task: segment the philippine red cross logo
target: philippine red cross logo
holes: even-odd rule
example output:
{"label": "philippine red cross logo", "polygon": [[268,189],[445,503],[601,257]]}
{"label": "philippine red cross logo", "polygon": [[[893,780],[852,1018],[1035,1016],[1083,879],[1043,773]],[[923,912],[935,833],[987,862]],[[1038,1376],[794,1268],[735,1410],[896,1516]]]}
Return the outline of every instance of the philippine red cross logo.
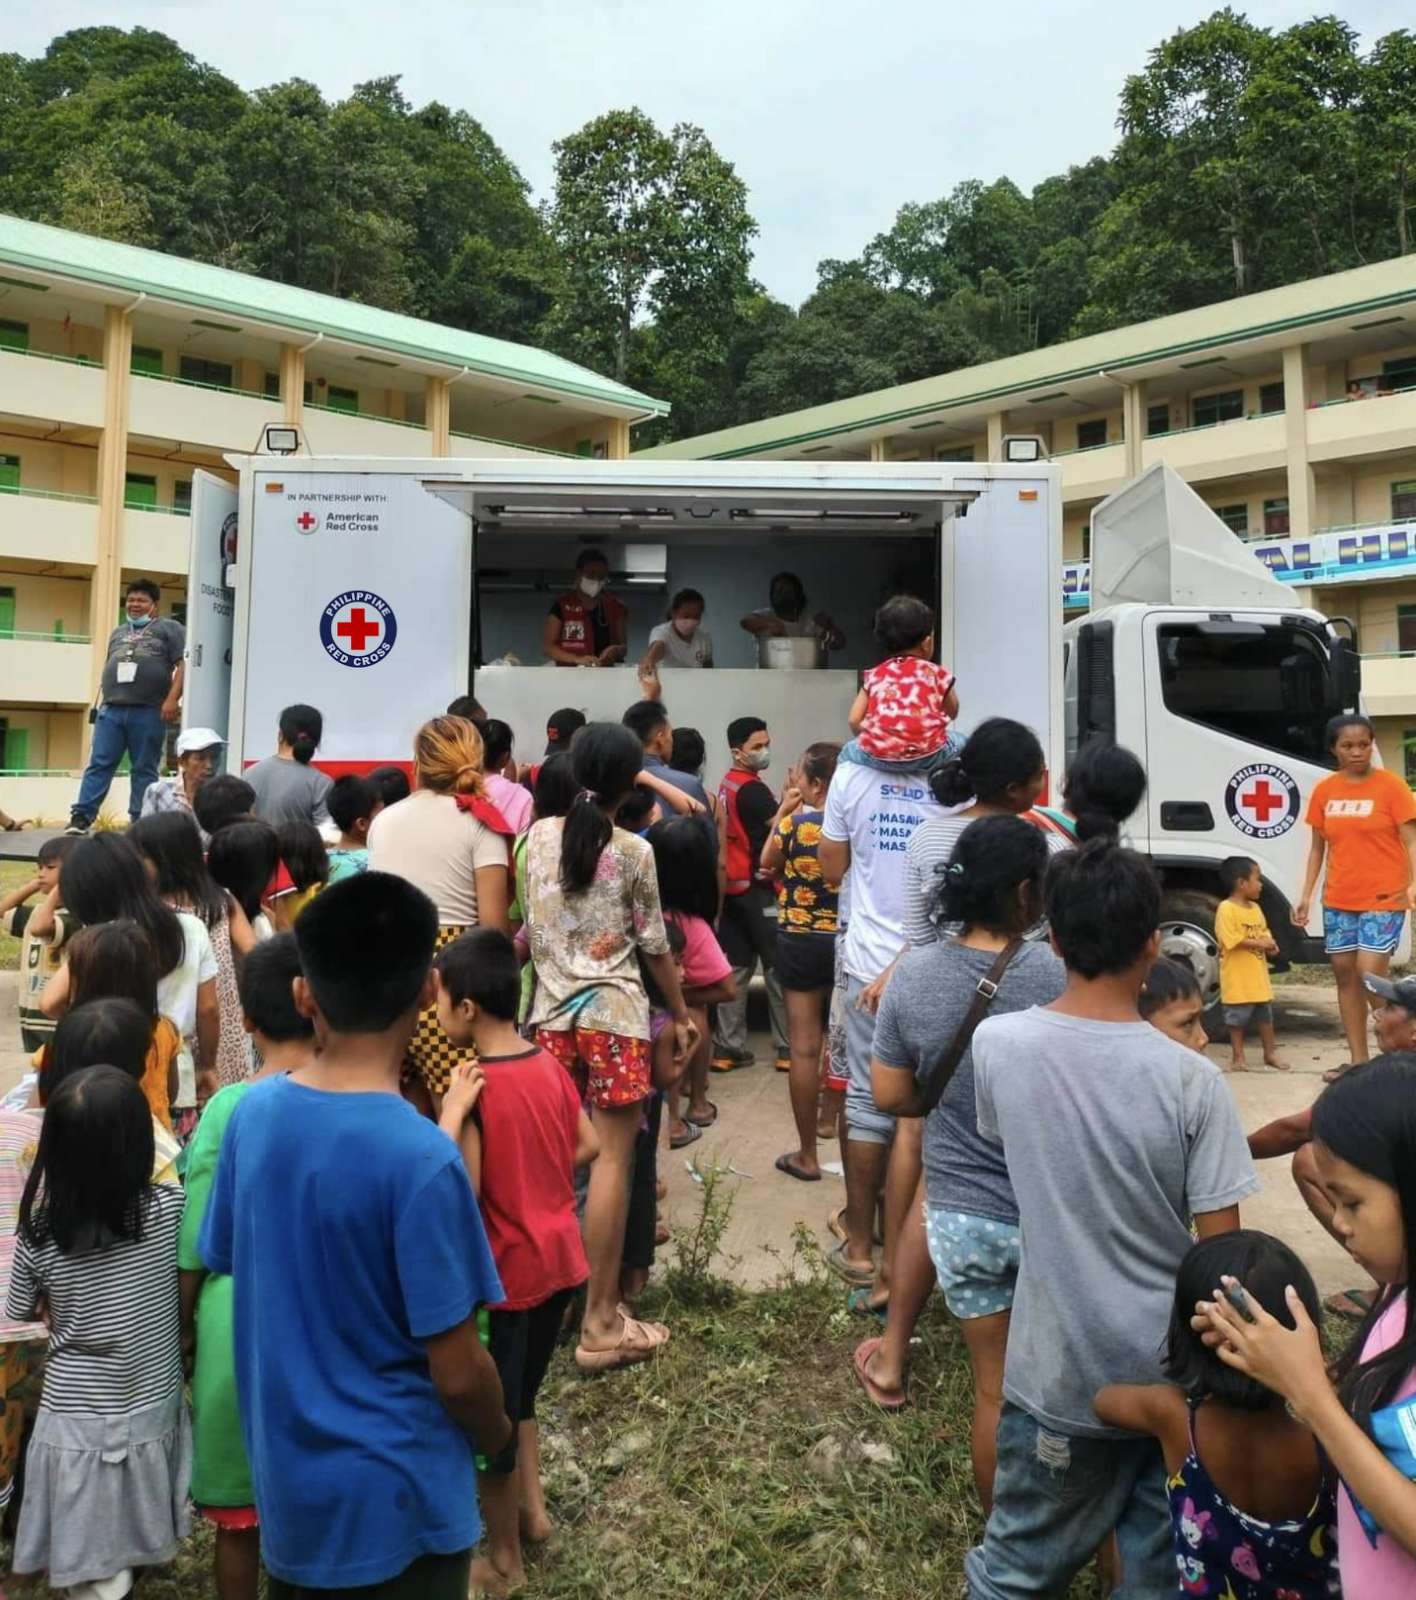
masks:
{"label": "philippine red cross logo", "polygon": [[295,524],[297,531],[304,535],[310,535],[317,531],[320,525],[320,517],[314,512],[305,507],[295,516]]}
{"label": "philippine red cross logo", "polygon": [[334,597],[323,610],[319,625],[321,642],[330,659],[343,666],[363,668],[378,664],[389,654],[397,638],[397,622],[391,607],[379,596],[368,591],[349,591]]}
{"label": "philippine red cross logo", "polygon": [[1297,783],[1287,772],[1271,764],[1259,763],[1241,768],[1226,785],[1226,810],[1233,826],[1248,838],[1273,839],[1283,835],[1295,825],[1299,817],[1300,797]]}

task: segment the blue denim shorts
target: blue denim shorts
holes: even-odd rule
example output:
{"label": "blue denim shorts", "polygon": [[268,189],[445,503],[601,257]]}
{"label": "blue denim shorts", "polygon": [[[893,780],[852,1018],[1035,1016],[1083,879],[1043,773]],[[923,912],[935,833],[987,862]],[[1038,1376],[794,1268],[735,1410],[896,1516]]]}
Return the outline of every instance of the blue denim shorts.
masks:
{"label": "blue denim shorts", "polygon": [[1011,1310],[1020,1261],[1020,1232],[1017,1225],[964,1214],[945,1206],[925,1205],[926,1232],[929,1251],[949,1311],[960,1320],[968,1320]]}
{"label": "blue denim shorts", "polygon": [[1358,951],[1388,955],[1395,951],[1402,936],[1405,919],[1405,912],[1353,912],[1336,910],[1325,907],[1323,914],[1326,952],[1330,954]]}

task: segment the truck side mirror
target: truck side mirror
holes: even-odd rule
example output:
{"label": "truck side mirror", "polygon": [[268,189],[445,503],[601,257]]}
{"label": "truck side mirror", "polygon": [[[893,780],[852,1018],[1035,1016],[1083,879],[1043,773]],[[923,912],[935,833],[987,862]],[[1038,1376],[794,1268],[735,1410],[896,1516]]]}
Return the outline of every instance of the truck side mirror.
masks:
{"label": "truck side mirror", "polygon": [[1362,680],[1361,658],[1354,639],[1335,634],[1332,646],[1333,688],[1336,709],[1343,712],[1355,712],[1359,709]]}

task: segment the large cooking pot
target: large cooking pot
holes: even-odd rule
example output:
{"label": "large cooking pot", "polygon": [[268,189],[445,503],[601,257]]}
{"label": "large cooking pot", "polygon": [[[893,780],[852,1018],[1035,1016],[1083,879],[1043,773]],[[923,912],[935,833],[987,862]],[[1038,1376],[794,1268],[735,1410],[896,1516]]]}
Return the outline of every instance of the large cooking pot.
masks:
{"label": "large cooking pot", "polygon": [[785,637],[761,635],[758,640],[758,663],[760,668],[780,670],[799,670],[823,668],[827,665],[827,650],[819,637]]}

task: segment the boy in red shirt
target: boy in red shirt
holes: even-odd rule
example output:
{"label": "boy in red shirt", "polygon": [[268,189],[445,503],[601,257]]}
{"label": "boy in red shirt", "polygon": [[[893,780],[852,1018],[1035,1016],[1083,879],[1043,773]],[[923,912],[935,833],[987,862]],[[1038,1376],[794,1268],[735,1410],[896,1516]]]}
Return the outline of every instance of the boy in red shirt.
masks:
{"label": "boy in red shirt", "polygon": [[569,1300],[589,1276],[575,1205],[573,1169],[594,1160],[600,1146],[569,1075],[554,1057],[523,1039],[515,1024],[520,995],[520,969],[511,939],[490,926],[470,931],[448,945],[437,958],[439,1024],[455,1046],[476,1048],[478,1063],[457,1068],[444,1099],[439,1125],[460,1144],[507,1298],[489,1311],[489,1349],[502,1380],[508,1414],[518,1426],[508,1447],[478,1474],[489,1553],[473,1562],[472,1591],[504,1592],[525,1582],[521,1550],[522,1504],[527,1537],[539,1543],[551,1532],[540,1480],[535,1398],[550,1362]]}

